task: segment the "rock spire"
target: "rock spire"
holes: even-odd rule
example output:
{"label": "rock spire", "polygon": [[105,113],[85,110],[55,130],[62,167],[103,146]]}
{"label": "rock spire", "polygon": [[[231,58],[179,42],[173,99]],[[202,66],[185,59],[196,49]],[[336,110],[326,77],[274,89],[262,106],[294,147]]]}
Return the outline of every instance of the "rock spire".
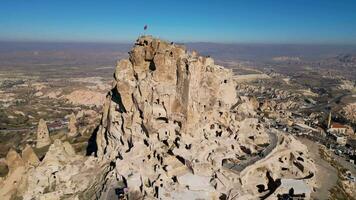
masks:
{"label": "rock spire", "polygon": [[37,141],[36,146],[37,148],[41,148],[50,144],[51,144],[51,141],[48,128],[46,122],[42,119],[41,118],[38,124],[37,135]]}

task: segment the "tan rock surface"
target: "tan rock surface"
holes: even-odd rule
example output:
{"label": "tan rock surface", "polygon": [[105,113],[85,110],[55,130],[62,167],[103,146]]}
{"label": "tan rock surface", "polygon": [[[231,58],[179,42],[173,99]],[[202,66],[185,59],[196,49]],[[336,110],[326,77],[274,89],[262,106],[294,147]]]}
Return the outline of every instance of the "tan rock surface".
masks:
{"label": "tan rock surface", "polygon": [[46,123],[43,119],[40,119],[38,126],[37,133],[37,141],[36,146],[37,148],[41,148],[50,144],[51,144],[51,140],[50,138],[48,129]]}
{"label": "tan rock surface", "polygon": [[[271,142],[263,124],[255,117],[259,104],[254,98],[242,97],[236,97],[236,83],[233,77],[232,71],[214,64],[213,59],[200,56],[195,52],[187,53],[183,47],[147,36],[138,39],[133,49],[130,53],[130,59],[119,61],[115,73],[116,86],[110,94],[104,106],[102,122],[97,136],[98,152],[98,157],[115,161],[115,166],[114,172],[117,179],[111,181],[125,180],[129,189],[128,195],[132,197],[136,195],[151,198],[190,199],[198,198],[207,199],[213,199],[225,194],[240,194],[239,198],[253,190],[250,200],[258,198],[255,182],[245,182],[242,190],[239,176],[222,166],[223,160],[244,156],[249,158],[251,154],[256,154],[262,150],[263,146]],[[288,142],[292,146],[279,146],[281,152],[285,149],[294,154],[299,149],[293,149],[295,140]],[[276,166],[270,169],[276,171],[276,176],[281,176],[278,162],[272,161]],[[293,164],[289,162],[284,165],[291,167]]]}
{"label": "tan rock surface", "polygon": [[[120,187],[130,199],[217,199],[221,197],[244,199],[258,199],[260,195],[257,191],[256,184],[259,180],[265,183],[264,177],[256,177],[252,174],[259,174],[261,167],[271,171],[274,179],[283,177],[298,178],[313,169],[305,149],[290,136],[286,137],[278,136],[276,140],[263,123],[256,116],[257,105],[254,98],[237,96],[236,89],[238,85],[234,80],[232,71],[215,64],[212,58],[199,56],[197,52],[187,52],[183,46],[161,40],[148,36],[141,36],[129,54],[129,58],[119,61],[115,71],[115,79],[113,88],[103,100],[103,113],[100,126],[96,138],[97,151],[92,154],[98,155],[86,157],[76,155],[74,150],[68,142],[54,141],[42,161],[36,166],[25,165],[19,155],[12,152],[9,156],[9,162],[21,166],[9,171],[24,169],[18,173],[11,173],[1,184],[16,180],[21,187],[11,185],[4,189],[0,187],[0,194],[10,194],[25,199],[35,199],[40,196],[44,199],[108,199],[117,198],[114,191]],[[222,163],[231,160],[240,165],[251,162],[244,167],[228,168]],[[290,173],[282,172],[281,166],[290,168]],[[306,164],[295,164],[300,156]],[[25,154],[27,162],[30,152],[28,148]],[[279,158],[289,160],[280,164]],[[300,172],[301,165],[306,169]],[[267,147],[274,147],[267,151]]]}
{"label": "tan rock surface", "polygon": [[347,105],[343,108],[342,113],[344,113],[344,115],[349,121],[350,119],[350,121],[355,123],[356,121],[356,103],[351,103]]}
{"label": "tan rock surface", "polygon": [[28,145],[24,150],[22,158],[15,150],[10,150],[6,159],[6,163],[9,168],[9,172],[7,176],[4,180],[0,182],[0,196],[5,200],[20,197],[25,200],[40,199],[61,199],[71,197],[81,196],[81,199],[94,199],[98,192],[99,193],[105,180],[105,176],[109,166],[106,162],[100,162],[92,156],[87,158],[75,154],[73,147],[67,142],[62,143],[60,140],[55,140],[49,149],[41,163]]}
{"label": "tan rock surface", "polygon": [[61,97],[66,99],[71,103],[77,105],[85,105],[90,106],[94,105],[100,107],[98,106],[102,106],[103,102],[103,101],[105,98],[105,93],[99,92],[100,91],[86,90],[82,89],[80,90],[76,90],[67,95],[63,95],[65,96]]}
{"label": "tan rock surface", "polygon": [[77,122],[76,117],[74,113],[73,112],[70,116],[69,114],[69,118],[68,129],[69,129],[68,136],[70,137],[74,137],[78,135],[78,130],[76,124]]}
{"label": "tan rock surface", "polygon": [[8,153],[5,161],[9,169],[9,171],[7,175],[4,180],[0,182],[0,197],[5,200],[7,199],[11,199],[12,197],[16,195],[18,187],[20,186],[22,179],[23,181],[23,176],[22,176],[25,172],[25,166],[24,162],[21,157],[15,150],[11,149]]}
{"label": "tan rock surface", "polygon": [[25,163],[25,164],[35,166],[37,166],[40,162],[37,156],[30,145],[26,145],[26,146],[22,152],[22,158]]}

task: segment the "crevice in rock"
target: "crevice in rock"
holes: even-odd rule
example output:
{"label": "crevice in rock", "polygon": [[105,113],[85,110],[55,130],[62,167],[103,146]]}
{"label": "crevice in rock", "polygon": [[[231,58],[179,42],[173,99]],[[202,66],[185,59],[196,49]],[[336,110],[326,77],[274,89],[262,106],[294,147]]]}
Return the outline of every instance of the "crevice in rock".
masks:
{"label": "crevice in rock", "polygon": [[126,150],[126,153],[130,152],[132,148],[133,147],[134,147],[133,141],[132,140],[132,136],[130,136],[130,137],[127,141],[128,146],[128,150]]}
{"label": "crevice in rock", "polygon": [[86,156],[90,156],[90,155],[94,154],[95,157],[97,157],[97,154],[98,148],[96,140],[97,136],[97,132],[99,131],[99,126],[97,126],[94,130],[91,136],[88,141],[88,144],[86,150]]}
{"label": "crevice in rock", "polygon": [[157,120],[161,121],[165,121],[163,122],[168,123],[168,121],[169,121],[167,117],[158,117]]}
{"label": "crevice in rock", "polygon": [[143,131],[147,138],[149,138],[149,133],[147,129],[143,123],[141,125],[142,132]]}
{"label": "crevice in rock", "polygon": [[126,113],[126,110],[122,102],[122,99],[120,94],[117,90],[115,86],[111,91],[112,95],[111,100],[117,104],[119,106],[118,111],[121,113]]}
{"label": "crevice in rock", "polygon": [[156,66],[153,60],[151,60],[149,64],[149,70],[154,71],[156,70]]}
{"label": "crevice in rock", "polygon": [[186,164],[185,159],[182,157],[178,155],[176,155],[176,157],[184,166]]}

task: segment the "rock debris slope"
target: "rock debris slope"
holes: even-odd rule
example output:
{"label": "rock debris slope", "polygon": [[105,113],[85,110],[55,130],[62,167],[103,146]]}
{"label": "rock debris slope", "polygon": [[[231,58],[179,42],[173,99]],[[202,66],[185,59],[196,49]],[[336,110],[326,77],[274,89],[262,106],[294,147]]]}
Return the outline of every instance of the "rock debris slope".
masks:
{"label": "rock debris slope", "polygon": [[[313,165],[308,157],[306,147],[290,137],[270,130],[257,116],[258,103],[255,99],[236,95],[236,85],[232,71],[215,64],[212,58],[200,56],[195,52],[187,52],[184,47],[148,36],[141,36],[129,53],[129,58],[118,61],[114,77],[114,84],[105,101],[102,118],[96,137],[96,145],[90,157],[76,155],[69,143],[55,140],[41,162],[28,146],[22,157],[14,151],[10,151],[7,159],[10,167],[9,175],[0,181],[0,185],[8,185],[0,190],[0,194],[5,194],[7,199],[21,196],[24,200],[29,199],[113,199],[119,192],[130,199],[258,199],[262,196],[274,199],[276,188],[271,188],[277,180],[283,178],[303,178],[315,173]],[[313,180],[309,178],[307,185],[313,186]]]}

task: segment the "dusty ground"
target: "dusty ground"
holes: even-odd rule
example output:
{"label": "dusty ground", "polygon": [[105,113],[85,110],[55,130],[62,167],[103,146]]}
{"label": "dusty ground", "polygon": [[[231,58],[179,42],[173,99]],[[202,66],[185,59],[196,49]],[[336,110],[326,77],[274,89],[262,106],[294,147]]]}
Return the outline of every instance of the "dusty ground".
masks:
{"label": "dusty ground", "polygon": [[337,155],[335,153],[331,153],[331,154],[336,161],[342,165],[345,169],[349,170],[352,174],[356,174],[356,169],[355,165],[354,165],[351,163],[345,160],[345,158]]}
{"label": "dusty ground", "polygon": [[309,151],[309,154],[314,161],[318,171],[316,175],[316,183],[319,183],[319,188],[315,188],[315,192],[313,192],[311,196],[313,199],[320,200],[328,199],[329,197],[329,190],[336,186],[338,178],[337,170],[333,167],[326,161],[321,158],[319,152],[319,144],[316,143],[308,139],[304,138],[298,138],[302,143],[306,145]]}

